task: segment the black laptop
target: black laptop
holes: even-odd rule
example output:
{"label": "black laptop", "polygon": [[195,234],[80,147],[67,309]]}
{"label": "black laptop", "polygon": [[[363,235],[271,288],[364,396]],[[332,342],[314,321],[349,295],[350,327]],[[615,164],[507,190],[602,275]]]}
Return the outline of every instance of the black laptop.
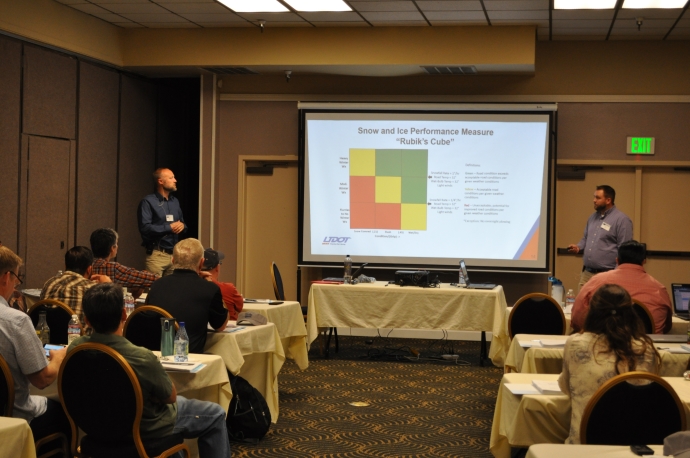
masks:
{"label": "black laptop", "polygon": [[468,276],[466,265],[464,259],[459,261],[461,271],[466,283],[466,288],[471,289],[492,289],[496,287],[496,284],[488,283],[471,283],[471,282]]}
{"label": "black laptop", "polygon": [[674,305],[674,315],[679,318],[688,321],[690,320],[689,303],[690,305],[690,284],[679,284],[675,283],[671,285],[672,287],[672,293]]}

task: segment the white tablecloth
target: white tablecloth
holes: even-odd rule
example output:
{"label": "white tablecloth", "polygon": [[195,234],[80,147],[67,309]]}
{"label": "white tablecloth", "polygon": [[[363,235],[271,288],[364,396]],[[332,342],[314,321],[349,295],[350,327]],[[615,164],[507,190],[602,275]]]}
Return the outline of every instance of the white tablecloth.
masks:
{"label": "white tablecloth", "polygon": [[244,378],[263,395],[270,409],[273,423],[277,422],[279,411],[278,386],[278,374],[285,360],[285,355],[276,326],[272,322],[265,325],[253,327],[249,326],[242,330],[230,333],[223,332],[219,333],[212,332],[208,334],[204,352],[220,356],[223,360],[227,369],[234,375],[240,375]]}
{"label": "white tablecloth", "polygon": [[[629,446],[618,446],[559,444],[537,444],[530,447],[525,458],[584,458],[638,458],[638,456],[632,452]],[[649,447],[655,452],[654,455],[646,455],[649,456],[663,456],[663,445],[650,445]]]}
{"label": "white tablecloth", "polygon": [[36,452],[32,432],[26,420],[17,418],[0,417],[0,457],[25,458],[36,458]]}
{"label": "white tablecloth", "polygon": [[309,344],[318,336],[319,328],[338,327],[373,328],[428,329],[491,331],[493,335],[489,355],[495,365],[503,366],[509,344],[506,322],[506,302],[503,288],[498,286],[492,290],[473,290],[454,287],[444,284],[439,288],[402,287],[384,282],[372,284],[344,285],[322,284],[312,284],[309,295],[307,331]]}
{"label": "white tablecloth", "polygon": [[287,358],[293,359],[301,370],[305,370],[308,366],[308,353],[306,339],[307,334],[301,307],[299,302],[293,301],[286,301],[282,304],[274,305],[259,303],[244,302],[243,311],[251,311],[263,315],[271,322],[275,324],[284,350]]}

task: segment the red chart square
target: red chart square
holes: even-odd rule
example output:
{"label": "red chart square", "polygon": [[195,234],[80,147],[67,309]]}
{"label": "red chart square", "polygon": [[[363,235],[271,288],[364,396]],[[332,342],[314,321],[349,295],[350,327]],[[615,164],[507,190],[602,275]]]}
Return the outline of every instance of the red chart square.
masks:
{"label": "red chart square", "polygon": [[399,230],[401,227],[401,204],[382,203],[384,204],[376,204],[376,223],[375,228],[380,229],[395,229]]}
{"label": "red chart square", "polygon": [[350,203],[359,202],[375,202],[375,176],[350,176]]}
{"label": "red chart square", "polygon": [[376,218],[375,219],[376,204],[372,202],[352,202],[350,205],[350,229],[370,229],[375,228]]}

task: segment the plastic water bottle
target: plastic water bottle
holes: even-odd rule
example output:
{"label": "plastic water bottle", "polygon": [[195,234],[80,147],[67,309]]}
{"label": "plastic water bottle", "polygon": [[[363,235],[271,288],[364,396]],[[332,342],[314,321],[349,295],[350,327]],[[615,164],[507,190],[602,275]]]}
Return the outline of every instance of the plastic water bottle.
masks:
{"label": "plastic water bottle", "polygon": [[459,271],[459,275],[458,286],[466,286],[466,281],[465,277],[463,273],[462,264],[460,263]]}
{"label": "plastic water bottle", "polygon": [[125,310],[128,317],[134,310],[135,306],[135,301],[131,293],[127,292],[125,287],[124,289],[125,291],[124,300]]}
{"label": "plastic water bottle", "polygon": [[569,289],[566,295],[566,299],[565,304],[566,302],[565,312],[567,313],[571,313],[575,302],[575,295],[573,291],[573,289]]}
{"label": "plastic water bottle", "polygon": [[46,312],[41,312],[39,316],[39,321],[36,327],[36,331],[37,335],[41,341],[42,344],[45,345],[50,343],[50,329],[47,324],[46,317]]}
{"label": "plastic water bottle", "polygon": [[344,282],[349,285],[352,281],[352,259],[348,253],[344,261]]}
{"label": "plastic water bottle", "polygon": [[176,362],[188,362],[189,344],[189,340],[188,335],[186,331],[184,322],[179,322],[179,329],[175,337],[174,346],[175,351],[174,360]]}
{"label": "plastic water bottle", "polygon": [[559,304],[564,308],[564,289],[561,281],[554,277],[549,277],[548,279],[552,284],[551,295],[555,300]]}
{"label": "plastic water bottle", "polygon": [[68,344],[70,344],[79,337],[81,333],[81,329],[78,317],[75,313],[68,324],[68,331],[67,329],[68,337]]}

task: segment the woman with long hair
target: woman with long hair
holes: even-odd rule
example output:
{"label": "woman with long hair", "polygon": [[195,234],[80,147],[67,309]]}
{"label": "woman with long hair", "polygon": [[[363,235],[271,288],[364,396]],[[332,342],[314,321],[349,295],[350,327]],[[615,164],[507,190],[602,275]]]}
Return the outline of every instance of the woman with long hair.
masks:
{"label": "woman with long hair", "polygon": [[615,376],[630,371],[642,371],[658,373],[660,358],[652,340],[645,334],[643,323],[634,311],[631,297],[625,289],[615,284],[607,284],[600,287],[591,298],[589,310],[582,331],[568,338],[565,345],[562,371],[558,381],[562,391],[571,396],[572,407],[570,433],[566,443],[575,444],[580,443],[580,425],[583,412],[588,402],[601,385]]}

